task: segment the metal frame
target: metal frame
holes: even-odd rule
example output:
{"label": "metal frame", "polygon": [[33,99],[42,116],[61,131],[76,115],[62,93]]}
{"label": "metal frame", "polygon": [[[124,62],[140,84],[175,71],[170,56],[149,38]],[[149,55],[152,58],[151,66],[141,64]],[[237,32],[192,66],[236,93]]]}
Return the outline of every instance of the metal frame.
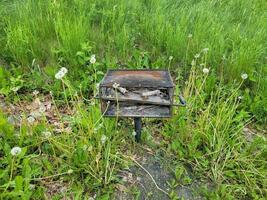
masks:
{"label": "metal frame", "polygon": [[[141,118],[143,117],[148,118],[169,118],[172,116],[173,112],[172,106],[178,106],[173,104],[174,92],[174,88],[175,86],[169,71],[168,70],[160,69],[111,69],[109,70],[108,70],[103,79],[99,85],[99,96],[101,107],[101,112],[103,113],[104,117],[129,117],[133,118],[134,122],[134,126],[136,134],[135,137],[136,141],[139,142],[141,141],[141,136],[142,122]],[[117,99],[115,98],[102,97],[101,90],[101,88],[105,87],[106,88],[111,88],[111,86],[107,84],[103,84],[103,83],[112,72],[116,72],[117,71],[126,71],[124,72],[131,71],[145,71],[143,72],[150,71],[155,71],[166,72],[168,76],[168,82],[169,86],[168,87],[164,86],[163,85],[161,89],[162,89],[166,89],[170,99],[170,104],[166,105],[158,103],[159,104],[153,104],[153,102],[149,103],[150,102],[146,102],[143,105],[147,105],[164,106],[168,107],[170,111],[168,115],[164,116],[152,116],[132,115],[110,115],[106,114],[109,105],[111,104],[107,104],[108,101],[113,102],[115,102],[115,107]],[[138,100],[131,100],[131,102],[136,103],[142,104],[142,101]],[[132,88],[139,88],[137,85],[137,87],[133,85]],[[153,88],[153,87],[149,86],[146,88]],[[156,88],[160,89],[161,88],[157,86],[155,88]],[[120,100],[119,100],[119,102],[124,102]],[[147,87],[142,86],[145,88]],[[124,101],[127,102],[127,100]],[[184,105],[183,103],[182,106]]]}

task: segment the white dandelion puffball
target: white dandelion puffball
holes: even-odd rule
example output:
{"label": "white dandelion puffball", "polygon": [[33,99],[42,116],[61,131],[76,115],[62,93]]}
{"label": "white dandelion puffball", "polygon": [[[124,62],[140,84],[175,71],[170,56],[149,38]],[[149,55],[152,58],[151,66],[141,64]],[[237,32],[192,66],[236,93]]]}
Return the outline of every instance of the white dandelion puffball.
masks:
{"label": "white dandelion puffball", "polygon": [[101,143],[104,144],[106,142],[107,138],[107,136],[106,135],[102,135],[101,138]]}
{"label": "white dandelion puffball", "polygon": [[44,113],[46,111],[46,107],[43,105],[42,104],[39,108],[39,112],[42,113]]}
{"label": "white dandelion puffball", "polygon": [[195,57],[196,59],[200,57],[200,54],[196,54]]}
{"label": "white dandelion puffball", "polygon": [[203,51],[205,53],[207,53],[209,50],[209,48],[204,48]]}
{"label": "white dandelion puffball", "polygon": [[66,75],[61,71],[60,71],[56,73],[55,78],[59,80],[60,79],[61,79]]}
{"label": "white dandelion puffball", "polygon": [[96,62],[95,54],[93,54],[90,59],[90,63],[93,64]]}
{"label": "white dandelion puffball", "polygon": [[65,76],[68,71],[67,68],[63,67],[55,74],[55,78],[59,80],[60,79],[61,79]]}
{"label": "white dandelion puffball", "polygon": [[34,190],[35,189],[35,185],[33,184],[29,184],[29,188],[30,190]]}
{"label": "white dandelion puffball", "polygon": [[70,168],[67,172],[68,174],[72,174],[73,172],[72,168],[71,170]]}
{"label": "white dandelion puffball", "polygon": [[67,68],[63,67],[59,70],[62,71],[65,75],[68,71]]}
{"label": "white dandelion puffball", "polygon": [[39,92],[38,90],[34,90],[33,93],[34,96],[36,96],[40,93]]}
{"label": "white dandelion puffball", "polygon": [[239,96],[238,99],[241,100],[243,99],[243,96]]}
{"label": "white dandelion puffball", "polygon": [[12,156],[16,156],[20,154],[22,150],[20,147],[14,147],[10,150],[12,151],[10,152]]}
{"label": "white dandelion puffball", "polygon": [[192,36],[194,35],[190,34],[189,33],[188,38],[192,38]]}
{"label": "white dandelion puffball", "polygon": [[173,56],[169,56],[169,61],[173,60]]}
{"label": "white dandelion puffball", "polygon": [[29,123],[33,123],[35,120],[36,119],[32,116],[29,116],[27,119],[27,120]]}
{"label": "white dandelion puffball", "polygon": [[207,68],[203,68],[203,70],[202,70],[204,74],[208,74],[209,73],[209,69]]}
{"label": "white dandelion puffball", "polygon": [[52,133],[48,131],[45,131],[41,134],[46,138],[47,138],[51,137]]}
{"label": "white dandelion puffball", "polygon": [[244,73],[241,75],[242,80],[243,79],[244,80],[248,78],[248,74]]}

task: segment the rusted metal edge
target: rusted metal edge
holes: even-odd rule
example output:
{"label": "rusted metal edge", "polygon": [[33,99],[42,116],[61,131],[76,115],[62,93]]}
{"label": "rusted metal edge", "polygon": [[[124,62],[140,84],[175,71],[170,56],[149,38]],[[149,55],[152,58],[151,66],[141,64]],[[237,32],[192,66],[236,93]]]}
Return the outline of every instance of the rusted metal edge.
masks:
{"label": "rusted metal edge", "polygon": [[171,118],[172,116],[173,115],[159,116],[155,116],[141,115],[117,115],[119,116],[115,115],[110,115],[104,114],[104,117],[111,117],[109,118],[120,117],[118,118],[123,117],[123,118],[126,117],[132,117],[130,118],[134,117],[149,118]]}
{"label": "rusted metal edge", "polygon": [[108,69],[108,71],[106,72],[113,71],[162,71],[167,72],[165,71],[169,72],[169,70],[163,69]]}
{"label": "rusted metal edge", "polygon": [[[110,74],[110,73],[114,72],[125,71],[145,71],[143,72],[147,71],[147,72],[151,71],[168,72],[167,74],[168,76],[169,86],[166,87],[169,88],[175,87],[175,85],[173,81],[172,77],[170,73],[170,71],[162,69],[109,69],[106,73],[99,85],[99,89],[101,87],[108,87],[112,86],[109,84],[104,84],[105,81]],[[158,88],[158,86],[155,86],[155,88]],[[148,86],[151,87],[153,88],[153,86]],[[135,87],[138,88],[138,86]],[[166,88],[165,86],[164,88]]]}

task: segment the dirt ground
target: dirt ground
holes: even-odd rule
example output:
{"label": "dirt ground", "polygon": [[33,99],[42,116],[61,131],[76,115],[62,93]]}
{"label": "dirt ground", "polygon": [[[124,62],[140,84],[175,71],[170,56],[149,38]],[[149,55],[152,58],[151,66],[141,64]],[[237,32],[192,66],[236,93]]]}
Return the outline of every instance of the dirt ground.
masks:
{"label": "dirt ground", "polygon": [[[184,186],[178,186],[172,189],[168,183],[170,182],[175,178],[173,173],[170,168],[169,163],[163,156],[153,155],[149,153],[144,151],[138,154],[140,154],[136,160],[138,160],[138,163],[128,169],[121,172],[120,175],[123,183],[117,185],[117,191],[114,195],[114,199],[119,200],[129,200],[133,199],[148,200],[166,200],[171,199],[169,196],[159,189],[156,186],[151,177],[152,176],[158,187],[168,193],[172,191],[176,194],[179,199],[183,199],[198,200],[203,199],[198,193],[198,189],[200,188],[201,184],[194,180],[190,185]],[[137,165],[140,164],[141,166]]]}

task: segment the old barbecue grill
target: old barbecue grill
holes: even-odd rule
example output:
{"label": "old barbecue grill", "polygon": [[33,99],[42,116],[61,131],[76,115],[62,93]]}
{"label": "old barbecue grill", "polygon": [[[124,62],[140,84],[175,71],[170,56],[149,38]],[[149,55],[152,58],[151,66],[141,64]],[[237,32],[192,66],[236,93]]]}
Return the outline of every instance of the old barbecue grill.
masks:
{"label": "old barbecue grill", "polygon": [[[160,118],[168,118],[172,116],[172,111],[174,92],[174,85],[171,77],[169,71],[163,70],[109,70],[99,85],[99,97],[101,105],[101,110],[104,116],[109,117],[130,117],[134,118],[135,125],[136,139],[139,142],[141,138],[141,117]],[[185,101],[180,97],[181,104],[184,105]]]}

